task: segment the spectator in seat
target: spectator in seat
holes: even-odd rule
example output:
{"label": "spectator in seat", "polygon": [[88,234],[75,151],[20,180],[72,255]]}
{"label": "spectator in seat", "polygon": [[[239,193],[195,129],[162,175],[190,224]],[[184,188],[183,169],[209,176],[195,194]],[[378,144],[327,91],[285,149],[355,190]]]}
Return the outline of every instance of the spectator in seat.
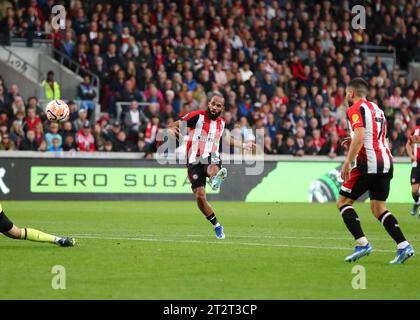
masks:
{"label": "spectator in seat", "polygon": [[104,150],[102,150],[106,152],[110,152],[114,151],[113,148],[113,143],[110,141],[105,141]]}
{"label": "spectator in seat", "polygon": [[0,148],[0,150],[9,151],[11,151],[16,150],[16,147],[12,140],[11,141],[10,137],[8,133],[3,133],[1,137]]}
{"label": "spectator in seat", "polygon": [[138,138],[138,139],[137,143],[135,147],[132,151],[135,152],[141,152],[146,153],[147,151],[146,142],[145,144],[144,135],[142,134],[140,134]]}
{"label": "spectator in seat", "polygon": [[35,127],[35,139],[38,145],[40,146],[42,140],[43,141],[44,139],[44,131],[42,123],[38,123]]}
{"label": "spectator in seat", "polygon": [[23,98],[20,96],[15,96],[14,100],[12,104],[13,115],[14,114],[15,116],[18,111],[22,111],[25,112],[25,106]]}
{"label": "spectator in seat", "polygon": [[300,61],[298,56],[293,52],[291,52],[290,57],[290,66],[293,78],[297,79],[300,81],[306,81],[307,79],[307,77],[304,72],[304,69]]}
{"label": "spectator in seat", "polygon": [[67,121],[63,123],[61,127],[60,133],[63,139],[64,141],[66,137],[70,135],[73,136],[75,132],[74,132],[72,123],[69,121]]}
{"label": "spectator in seat", "polygon": [[232,114],[230,111],[225,111],[223,116],[225,121],[225,129],[231,131],[234,129],[235,123],[233,119]]}
{"label": "spectator in seat", "polygon": [[113,146],[113,150],[117,152],[127,152],[131,151],[132,147],[131,146],[128,142],[127,140],[127,136],[125,132],[121,130],[118,134],[117,133],[116,140]]}
{"label": "spectator in seat", "polygon": [[54,137],[52,140],[52,145],[46,149],[48,150],[46,151],[55,152],[63,151],[63,148],[62,148],[60,139],[58,137]]}
{"label": "spectator in seat", "polygon": [[28,98],[27,103],[27,109],[34,108],[36,112],[37,115],[41,120],[42,121],[46,120],[46,116],[44,110],[39,104],[38,98],[34,96],[32,96]]}
{"label": "spectator in seat", "polygon": [[302,127],[298,127],[297,130],[295,140],[296,147],[296,151],[295,155],[298,156],[303,156],[305,153],[305,129]]}
{"label": "spectator in seat", "polygon": [[323,135],[325,137],[326,137],[332,132],[337,132],[337,130],[336,119],[334,117],[330,117],[330,120],[328,124],[324,125],[322,129]]}
{"label": "spectator in seat", "polygon": [[273,97],[275,90],[275,85],[273,81],[272,76],[270,73],[266,72],[264,76],[264,78],[261,84],[261,87],[262,93],[266,95],[268,100],[271,100],[272,96]]}
{"label": "spectator in seat", "polygon": [[27,39],[27,46],[31,47],[32,45],[33,40],[34,36],[34,32],[38,29],[36,28],[41,26],[41,21],[38,14],[37,10],[33,7],[29,7],[26,9],[26,13],[22,16],[21,25],[23,29]]}
{"label": "spectator in seat", "polygon": [[81,129],[88,118],[88,113],[86,109],[82,108],[80,108],[78,112],[78,117],[73,123],[73,127],[75,132],[79,131]]}
{"label": "spectator in seat", "polygon": [[77,151],[77,146],[75,142],[75,137],[72,135],[67,135],[64,139],[63,147],[63,151]]}
{"label": "spectator in seat", "polygon": [[117,139],[117,135],[121,130],[121,125],[119,121],[115,121],[105,130],[104,135],[105,139],[110,141],[114,144],[115,143]]}
{"label": "spectator in seat", "polygon": [[337,132],[339,136],[340,139],[342,139],[347,135],[348,129],[348,124],[346,118],[341,118],[339,122],[339,124],[337,128]]}
{"label": "spectator in seat", "polygon": [[74,121],[78,119],[79,115],[78,114],[79,108],[77,103],[71,100],[67,102],[68,107],[69,107],[70,113],[69,122],[70,120],[73,124],[74,122]]}
{"label": "spectator in seat", "polygon": [[399,108],[403,101],[402,97],[401,96],[402,91],[400,87],[398,86],[396,87],[395,88],[393,94],[390,98],[390,101],[391,107],[398,108]]}
{"label": "spectator in seat", "polygon": [[76,134],[76,139],[75,137],[77,149],[79,151],[83,151],[87,152],[92,151],[96,151],[95,142],[94,136],[92,135],[89,121],[87,120],[86,120],[82,128]]}
{"label": "spectator in seat", "polygon": [[91,118],[91,116],[94,112],[95,108],[95,103],[94,99],[96,98],[96,93],[92,84],[91,83],[91,78],[88,74],[84,76],[84,80],[78,87],[78,94],[80,101],[81,99],[80,108],[82,108],[87,109],[89,114],[88,117]]}
{"label": "spectator in seat", "polygon": [[33,130],[28,130],[26,134],[26,137],[22,142],[20,146],[20,150],[31,151],[37,151],[39,147],[39,146],[35,138],[35,131]]}
{"label": "spectator in seat", "polygon": [[329,132],[329,136],[327,140],[321,149],[320,153],[318,154],[323,155],[327,155],[332,159],[338,156],[344,155],[344,149],[340,143],[338,135],[336,131]]}
{"label": "spectator in seat", "polygon": [[45,140],[41,140],[40,145],[39,143],[38,151],[44,152],[47,151],[47,144]]}
{"label": "spectator in seat", "polygon": [[144,124],[148,122],[148,118],[145,115],[142,110],[139,110],[139,106],[138,102],[134,100],[134,101],[131,102],[129,111],[125,113],[124,121],[124,125],[128,132],[129,137],[136,136],[137,136],[140,129]]}
{"label": "spectator in seat", "polygon": [[[139,102],[143,101],[141,93],[136,89],[134,85],[134,81],[130,79],[129,79],[124,82],[124,89],[121,94],[121,97],[116,101],[126,102],[130,102],[134,100],[139,101]],[[124,113],[128,110],[124,106],[122,112]]]}
{"label": "spectator in seat", "polygon": [[104,151],[105,145],[106,139],[105,141],[104,135],[102,131],[101,125],[98,123],[94,124],[93,135],[95,139],[95,146],[97,151]]}
{"label": "spectator in seat", "polygon": [[36,109],[31,107],[32,108],[28,108],[27,112],[27,116],[25,120],[24,130],[26,131],[31,130],[35,130],[35,128],[37,123],[43,123],[38,115],[36,115]]}
{"label": "spectator in seat", "polygon": [[316,129],[312,131],[312,140],[311,138],[312,143],[311,145],[315,150],[316,153],[320,152],[322,148],[325,143],[325,139],[321,136],[321,133],[319,129]]}
{"label": "spectator in seat", "polygon": [[64,39],[61,40],[61,45],[60,50],[67,55],[67,56],[72,57],[74,53],[75,42],[73,40],[73,33],[70,29],[65,32]]}
{"label": "spectator in seat", "polygon": [[0,19],[1,19],[6,16],[6,14],[9,9],[13,9],[13,3],[12,5],[11,1],[5,0],[0,2]]}
{"label": "spectator in seat", "polygon": [[9,97],[6,93],[3,86],[0,86],[0,111],[2,112],[6,112],[9,117],[11,117],[13,113],[13,111],[11,108],[11,103]]}
{"label": "spectator in seat", "polygon": [[82,43],[80,43],[77,47],[77,49],[74,56],[74,60],[75,60],[79,63],[82,68],[87,69],[90,67],[88,57],[86,53],[86,45]]}
{"label": "spectator in seat", "polygon": [[297,149],[294,138],[291,136],[289,136],[283,144],[278,152],[279,154],[290,155],[295,155],[297,151]]}
{"label": "spectator in seat", "polygon": [[275,154],[276,152],[276,151],[272,146],[272,140],[270,136],[265,136],[264,139],[264,153],[267,154]]}
{"label": "spectator in seat", "polygon": [[47,150],[51,147],[53,146],[53,139],[56,138],[59,140],[59,146],[61,147],[62,142],[62,138],[60,134],[58,133],[59,129],[59,127],[57,123],[51,123],[50,126],[50,132],[49,132],[45,134],[45,138],[47,145]]}
{"label": "spectator in seat", "polygon": [[161,123],[162,123],[167,126],[169,118],[170,119],[176,119],[177,117],[177,115],[173,108],[174,107],[170,104],[166,104],[165,107],[164,111],[160,116]]}
{"label": "spectator in seat", "polygon": [[16,120],[15,121],[14,120],[10,129],[10,138],[18,149],[20,146],[21,142],[25,137],[25,135],[22,127],[20,122]]}
{"label": "spectator in seat", "polygon": [[305,155],[317,155],[318,153],[318,151],[316,147],[314,147],[313,143],[313,139],[310,137],[305,137],[305,147],[304,151]]}
{"label": "spectator in seat", "polygon": [[164,111],[165,102],[164,97],[161,91],[157,88],[155,84],[151,83],[153,84],[150,84],[147,90],[145,90],[144,95],[145,97],[147,102],[156,103],[160,104],[159,105],[159,111],[162,112]]}
{"label": "spectator in seat", "polygon": [[45,96],[47,100],[51,100],[60,99],[61,97],[60,85],[54,80],[54,72],[52,71],[48,71],[46,79],[42,81],[42,85],[45,91]]}
{"label": "spectator in seat", "polygon": [[0,138],[1,140],[1,136],[4,134],[8,134],[8,125],[5,123],[1,123],[0,126]]}
{"label": "spectator in seat", "polygon": [[9,88],[8,92],[7,96],[8,94],[9,101],[14,102],[16,96],[20,96],[20,92],[19,87],[15,84],[11,84]]}
{"label": "spectator in seat", "polygon": [[149,152],[156,152],[156,139],[159,129],[159,119],[157,116],[153,116],[151,120],[148,124],[146,129],[145,136],[146,147]]}

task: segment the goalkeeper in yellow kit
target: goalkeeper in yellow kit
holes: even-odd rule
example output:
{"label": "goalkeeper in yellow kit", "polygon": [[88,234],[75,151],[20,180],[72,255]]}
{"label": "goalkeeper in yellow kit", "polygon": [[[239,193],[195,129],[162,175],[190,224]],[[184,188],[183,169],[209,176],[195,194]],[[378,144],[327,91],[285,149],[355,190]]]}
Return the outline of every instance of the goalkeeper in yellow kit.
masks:
{"label": "goalkeeper in yellow kit", "polygon": [[48,234],[35,229],[29,228],[20,228],[14,225],[8,218],[5,214],[0,203],[0,232],[10,238],[17,239],[34,241],[39,242],[43,242],[55,244],[64,247],[75,246],[75,239],[67,237],[60,237]]}

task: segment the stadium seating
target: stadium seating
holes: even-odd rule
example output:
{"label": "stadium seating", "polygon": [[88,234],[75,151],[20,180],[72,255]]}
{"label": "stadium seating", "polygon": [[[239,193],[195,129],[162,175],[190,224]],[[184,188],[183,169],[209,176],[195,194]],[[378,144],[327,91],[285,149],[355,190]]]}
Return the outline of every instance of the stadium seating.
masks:
{"label": "stadium seating", "polygon": [[[366,6],[367,20],[365,29],[352,30],[350,7],[343,14],[341,1],[324,1],[320,4],[310,1],[234,1],[216,4],[211,1],[126,1],[71,1],[72,6],[67,8],[66,30],[54,30],[50,23],[52,1],[38,1],[22,7],[21,2],[3,1],[0,10],[0,40],[3,45],[14,45],[21,40],[29,47],[44,41],[54,47],[55,56],[65,67],[95,78],[100,92],[88,96],[99,101],[102,116],[89,113],[97,151],[147,151],[147,126],[152,116],[158,115],[161,128],[189,111],[206,108],[206,99],[212,92],[219,91],[225,95],[227,128],[231,130],[238,128],[245,135],[256,128],[265,128],[264,151],[269,154],[328,155],[332,158],[346,153],[336,142],[346,136],[345,108],[342,104],[345,86],[352,77],[365,77],[371,85],[369,96],[384,109],[388,118],[388,129],[394,155],[403,156],[407,134],[416,123],[420,108],[419,80],[407,78],[410,62],[420,60],[418,18],[414,1],[393,1]],[[12,142],[0,142],[0,150],[35,148],[27,141],[28,123],[40,122],[36,132],[37,150],[43,151],[43,133],[50,130],[40,103],[32,102],[40,121],[28,118],[29,96],[19,97],[19,84],[1,81],[0,98],[0,124],[2,136],[10,136]],[[74,142],[80,122],[79,108],[89,105],[82,96],[79,102],[70,101],[72,111],[70,123],[62,124],[60,130],[64,150],[79,149]],[[135,133],[127,124],[126,115],[133,101],[137,101],[144,118],[137,124]]]}

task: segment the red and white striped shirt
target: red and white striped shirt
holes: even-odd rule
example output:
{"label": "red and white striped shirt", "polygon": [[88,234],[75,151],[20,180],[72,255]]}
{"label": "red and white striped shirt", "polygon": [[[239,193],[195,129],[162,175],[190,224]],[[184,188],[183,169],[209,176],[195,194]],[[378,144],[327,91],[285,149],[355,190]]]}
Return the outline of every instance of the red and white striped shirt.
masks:
{"label": "red and white striped shirt", "polygon": [[[412,162],[412,166],[415,167],[420,167],[420,143],[414,143],[412,146],[413,154],[416,160]],[[420,136],[420,126],[415,126],[417,127],[413,128],[410,134],[410,137],[416,136]]]}
{"label": "red and white striped shirt", "polygon": [[351,129],[351,135],[353,139],[355,127],[365,127],[365,140],[361,150],[357,157],[356,167],[365,173],[387,173],[393,168],[393,160],[386,136],[387,136],[387,132],[386,119],[384,113],[375,103],[365,100],[361,100],[354,104],[347,110],[347,114]]}
{"label": "red and white striped shirt", "polygon": [[225,126],[225,121],[220,117],[215,120],[210,118],[205,110],[201,110],[190,112],[180,120],[185,123],[188,129],[187,151],[188,163],[194,163],[201,159],[208,159],[209,156],[220,158],[219,150],[220,142]]}
{"label": "red and white striped shirt", "polygon": [[95,142],[94,136],[90,133],[88,135],[84,135],[83,130],[84,129],[80,129],[76,134],[75,138],[77,147],[79,151],[96,151]]}
{"label": "red and white striped shirt", "polygon": [[149,122],[145,133],[145,142],[150,143],[150,144],[154,143],[156,139],[157,133],[159,129],[158,125],[154,124],[151,123],[153,122]]}

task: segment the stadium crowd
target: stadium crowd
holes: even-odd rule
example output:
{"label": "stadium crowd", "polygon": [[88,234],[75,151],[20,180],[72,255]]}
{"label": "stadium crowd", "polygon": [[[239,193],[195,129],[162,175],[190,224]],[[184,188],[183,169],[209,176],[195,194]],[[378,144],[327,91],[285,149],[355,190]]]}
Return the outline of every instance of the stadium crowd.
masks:
{"label": "stadium crowd", "polygon": [[[70,101],[71,120],[60,125],[47,122],[36,97],[21,97],[17,85],[0,82],[0,150],[48,150],[113,151],[154,152],[157,132],[190,111],[205,108],[208,96],[217,91],[225,95],[226,109],[224,114],[227,129],[240,132],[245,140],[255,140],[255,129],[265,129],[264,152],[269,154],[308,155],[328,155],[332,158],[345,153],[340,141],[348,134],[344,103],[345,85],[354,77],[363,77],[369,81],[371,99],[384,109],[388,120],[388,134],[394,155],[404,155],[407,136],[420,116],[420,88],[418,80],[408,81],[399,70],[407,70],[409,61],[420,61],[420,9],[414,0],[373,1],[366,4],[366,29],[352,29],[351,1],[276,1],[232,0],[210,1],[190,0],[168,1],[65,1],[67,10],[66,30],[54,30],[51,25],[51,7],[60,1],[44,0],[8,1],[0,3],[1,41],[7,44],[11,36],[27,37],[29,46],[36,34],[48,33],[55,47],[98,76],[102,85],[99,93],[88,92],[90,99],[98,95],[101,109],[106,115],[89,122],[88,107]],[[396,49],[396,67],[391,71],[379,56],[372,65],[363,54],[367,45],[378,45]],[[116,102],[127,102],[121,117],[117,118]],[[139,106],[138,102],[146,102],[148,106]]]}

